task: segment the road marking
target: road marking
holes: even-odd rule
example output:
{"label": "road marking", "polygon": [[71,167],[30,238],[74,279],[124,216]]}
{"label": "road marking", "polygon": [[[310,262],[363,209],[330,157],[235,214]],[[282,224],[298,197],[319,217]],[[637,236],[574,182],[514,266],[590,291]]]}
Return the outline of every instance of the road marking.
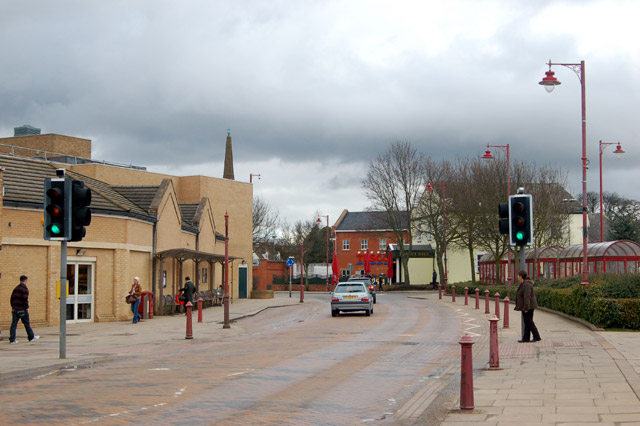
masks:
{"label": "road marking", "polygon": [[247,373],[250,372],[255,371],[255,369],[246,369],[246,371],[239,372],[235,373],[228,374],[227,377],[236,376],[242,375]]}
{"label": "road marking", "polygon": [[155,368],[151,369],[148,369],[148,371],[169,371],[172,369],[168,368]]}

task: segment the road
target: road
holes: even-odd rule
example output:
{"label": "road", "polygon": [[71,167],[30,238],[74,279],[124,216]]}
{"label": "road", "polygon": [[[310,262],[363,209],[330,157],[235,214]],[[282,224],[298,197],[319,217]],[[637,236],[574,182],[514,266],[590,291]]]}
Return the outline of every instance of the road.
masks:
{"label": "road", "polygon": [[328,295],[306,294],[306,303],[266,311],[254,317],[243,319],[232,325],[233,332],[216,342],[204,339],[163,341],[142,345],[136,357],[127,356],[85,368],[55,372],[0,386],[2,424],[229,424],[293,425],[316,424],[339,425],[372,424],[435,424],[455,402],[457,390],[455,376],[459,371],[461,319],[454,309],[406,294],[381,293],[372,316],[366,317],[364,313],[344,314],[331,318]]}

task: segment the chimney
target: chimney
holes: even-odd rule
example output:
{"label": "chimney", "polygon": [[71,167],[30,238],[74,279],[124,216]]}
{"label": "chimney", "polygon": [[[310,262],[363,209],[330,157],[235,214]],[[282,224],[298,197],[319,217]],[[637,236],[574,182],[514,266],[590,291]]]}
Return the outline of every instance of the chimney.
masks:
{"label": "chimney", "polygon": [[230,134],[230,128],[227,131],[225,154],[224,169],[223,178],[226,179],[234,180],[233,160],[232,147],[232,142]]}

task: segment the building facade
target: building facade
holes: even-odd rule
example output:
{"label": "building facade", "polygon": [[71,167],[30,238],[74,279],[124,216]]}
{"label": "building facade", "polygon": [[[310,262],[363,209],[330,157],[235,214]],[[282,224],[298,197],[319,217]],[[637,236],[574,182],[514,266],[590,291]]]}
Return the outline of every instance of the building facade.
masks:
{"label": "building facade", "polygon": [[56,282],[60,277],[60,242],[43,240],[43,184],[45,178],[56,176],[56,169],[64,168],[67,176],[84,182],[92,191],[92,222],[83,241],[67,243],[67,274],[69,285],[66,317],[69,322],[126,320],[132,316],[129,307],[124,301],[135,276],[139,277],[144,291],[154,294],[156,315],[172,309],[163,305],[174,296],[188,275],[201,290],[217,289],[223,282],[225,243],[225,214],[228,214],[229,253],[230,257],[229,280],[231,300],[248,296],[252,279],[251,257],[252,253],[252,186],[248,183],[204,176],[181,177],[149,172],[140,167],[124,167],[97,162],[90,158],[91,141],[59,135],[32,135],[0,139],[0,162],[3,190],[0,205],[0,327],[7,328],[11,320],[11,313],[7,306],[11,292],[23,274],[29,277],[31,322],[36,326],[51,326],[59,323],[59,301],[56,296]]}

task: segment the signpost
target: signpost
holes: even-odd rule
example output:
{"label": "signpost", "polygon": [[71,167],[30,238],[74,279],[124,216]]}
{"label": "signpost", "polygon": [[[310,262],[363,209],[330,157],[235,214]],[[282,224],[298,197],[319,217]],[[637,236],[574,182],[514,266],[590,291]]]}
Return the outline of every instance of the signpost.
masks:
{"label": "signpost", "polygon": [[291,280],[292,270],[291,268],[294,264],[294,257],[291,256],[287,258],[286,264],[289,268],[289,295],[290,299],[292,295],[292,287]]}

